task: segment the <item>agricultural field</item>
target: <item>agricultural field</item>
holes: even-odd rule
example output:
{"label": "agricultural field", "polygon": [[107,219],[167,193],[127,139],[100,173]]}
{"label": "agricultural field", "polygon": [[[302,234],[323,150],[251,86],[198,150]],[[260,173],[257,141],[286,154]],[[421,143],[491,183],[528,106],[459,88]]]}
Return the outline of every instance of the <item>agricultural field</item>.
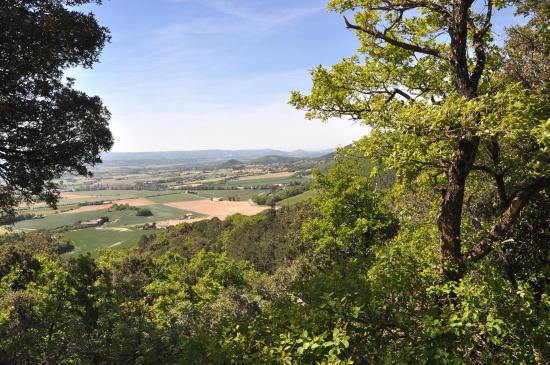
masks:
{"label": "agricultural field", "polygon": [[90,253],[93,257],[97,256],[100,249],[125,249],[136,245],[139,241],[142,235],[154,232],[153,230],[121,229],[122,230],[108,229],[88,228],[86,229],[76,230],[65,233],[64,237],[73,243],[75,249],[68,254],[71,255],[77,255]]}
{"label": "agricultural field", "polygon": [[312,198],[315,196],[315,192],[311,190],[303,193],[283,200],[277,203],[277,206],[289,206],[297,204],[303,202]]}
{"label": "agricultural field", "polygon": [[198,196],[204,199],[217,198],[221,198],[228,199],[232,197],[237,199],[237,201],[246,201],[250,199],[261,192],[257,190],[247,189],[245,190],[201,190],[197,191]]}
{"label": "agricultural field", "polygon": [[266,186],[282,184],[297,183],[301,183],[305,181],[310,180],[312,178],[306,177],[295,176],[291,175],[292,176],[265,177],[263,178],[251,179],[248,177],[244,179],[239,179],[227,181],[225,184],[228,188],[233,187],[243,187]]}
{"label": "agricultural field", "polygon": [[[222,219],[234,214],[253,215],[270,208],[252,203],[256,196],[307,183],[311,180],[308,170],[299,171],[292,164],[253,164],[239,163],[236,168],[226,166],[217,168],[212,164],[205,168],[191,167],[165,162],[159,163],[128,163],[100,165],[92,178],[79,178],[69,177],[61,182],[63,188],[56,211],[43,203],[20,206],[17,210],[20,215],[32,214],[36,218],[20,221],[10,226],[13,231],[31,232],[49,230],[54,230],[71,242],[75,248],[69,255],[76,255],[88,252],[95,255],[98,249],[124,249],[136,245],[144,233],[153,232],[152,227],[163,228],[173,225],[216,217]],[[290,205],[308,199],[312,195],[307,192],[278,202],[278,206]],[[151,216],[137,216],[137,209],[146,209],[151,212]],[[96,226],[81,225],[99,219],[108,220]],[[309,161],[305,163],[310,170],[314,162]],[[0,226],[0,233],[6,231],[7,226]],[[122,209],[118,205],[129,205]]]}
{"label": "agricultural field", "polygon": [[167,204],[171,207],[188,210],[212,217],[216,217],[220,219],[224,219],[233,214],[254,215],[259,213],[269,208],[268,207],[255,205],[250,202],[218,201],[204,200],[195,200],[197,201],[192,201],[171,203]]}
{"label": "agricultural field", "polygon": [[173,192],[168,194],[155,196],[156,197],[147,198],[150,200],[156,203],[162,204],[167,203],[185,201],[190,201],[204,199],[196,195],[183,192]]}
{"label": "agricultural field", "polygon": [[270,173],[259,175],[246,176],[238,178],[238,180],[242,181],[251,180],[274,179],[272,178],[283,178],[292,176],[294,174],[291,172],[280,172],[276,173]]}
{"label": "agricultural field", "polygon": [[[103,225],[106,227],[124,227],[148,224],[155,222],[179,218],[188,213],[192,214],[197,218],[206,217],[204,215],[186,210],[174,208],[163,204],[152,204],[152,205],[143,206],[147,208],[154,214],[148,217],[140,217],[136,216],[136,210],[131,209],[127,210],[116,210],[109,208],[88,210],[89,211],[59,213],[46,216],[42,218],[22,221],[15,224],[14,228],[26,231],[43,230],[74,226],[78,222],[94,220],[104,217],[108,217],[109,221]],[[88,209],[97,206],[87,206]]]}

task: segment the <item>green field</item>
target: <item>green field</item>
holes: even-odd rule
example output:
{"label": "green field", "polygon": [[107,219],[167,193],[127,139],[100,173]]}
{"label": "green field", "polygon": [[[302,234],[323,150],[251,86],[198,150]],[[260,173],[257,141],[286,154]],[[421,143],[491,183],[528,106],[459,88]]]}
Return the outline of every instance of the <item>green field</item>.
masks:
{"label": "green field", "polygon": [[303,193],[283,200],[277,203],[278,206],[288,206],[296,204],[307,200],[310,199],[315,196],[315,192],[311,190],[309,190]]}
{"label": "green field", "polygon": [[297,177],[291,176],[287,177],[269,178],[264,179],[244,180],[231,180],[223,184],[229,188],[241,186],[244,187],[259,186],[266,185],[287,184],[293,182],[302,183],[311,180],[310,178],[306,177]]}
{"label": "green field", "polygon": [[76,222],[96,219],[102,217],[109,217],[109,221],[99,228],[90,228],[67,231],[63,235],[74,244],[75,248],[70,254],[75,255],[90,253],[97,256],[96,249],[103,248],[123,249],[136,245],[143,234],[149,232],[135,227],[143,224],[181,218],[187,213],[193,213],[196,218],[205,216],[196,213],[159,204],[155,204],[145,207],[152,211],[153,216],[143,217],[136,216],[136,210],[131,209],[119,211],[111,209],[105,209],[94,211],[78,213],[52,214],[43,218],[17,222],[15,228],[23,230],[32,230],[53,229],[68,226],[73,226]]}
{"label": "green field", "polygon": [[187,213],[192,213],[197,217],[203,217],[203,215],[159,204],[147,206],[152,212],[154,216],[146,217],[138,217],[135,210],[128,210],[118,211],[110,209],[104,209],[95,211],[76,213],[53,214],[40,219],[22,221],[15,224],[15,228],[26,230],[30,230],[53,229],[67,226],[71,226],[80,221],[85,221],[105,217],[109,217],[109,222],[104,225],[107,227],[123,227],[180,218]]}
{"label": "green field", "polygon": [[[93,255],[97,255],[97,249],[103,248],[124,249],[135,245],[146,231],[141,230],[138,226],[150,223],[182,218],[186,213],[192,213],[196,218],[205,217],[203,215],[163,205],[172,202],[190,201],[218,197],[227,198],[234,197],[241,201],[246,201],[263,191],[250,189],[238,190],[236,186],[270,185],[292,181],[303,181],[303,179],[287,177],[283,178],[263,179],[247,181],[231,181],[232,186],[226,190],[198,190],[196,195],[180,191],[101,190],[95,191],[84,191],[72,194],[81,195],[81,198],[73,195],[70,199],[63,199],[60,203],[58,212],[41,204],[32,206],[32,209],[25,209],[21,211],[44,215],[40,218],[18,222],[14,225],[15,229],[26,231],[46,230],[66,227],[69,229],[79,222],[108,217],[110,221],[98,228],[90,228],[66,231],[63,235],[74,244],[75,248],[69,255],[77,255],[89,252]],[[147,217],[136,217],[136,210],[132,209],[118,211],[110,208],[84,212],[71,212],[69,209],[78,207],[78,203],[124,199],[147,198],[154,203],[143,208],[151,209],[153,216]]]}
{"label": "green field", "polygon": [[65,233],[64,237],[69,240],[74,244],[75,248],[69,255],[77,255],[89,253],[93,256],[97,256],[97,250],[106,248],[115,249],[125,249],[136,245],[139,241],[142,235],[153,232],[152,231],[138,230],[119,231],[91,228],[76,230]]}
{"label": "green field", "polygon": [[174,193],[170,193],[153,197],[147,198],[156,203],[157,203],[161,204],[173,202],[177,202],[188,201],[198,200],[202,199],[198,196],[194,194],[188,194],[184,192],[178,192]]}
{"label": "green field", "polygon": [[227,199],[230,197],[235,197],[242,201],[246,201],[261,192],[261,190],[256,190],[249,189],[245,190],[198,190],[197,193],[202,198],[210,199],[208,198],[221,197]]}
{"label": "green field", "polygon": [[17,222],[14,226],[18,229],[30,230],[53,229],[66,226],[71,226],[80,221],[85,221],[95,219],[106,216],[112,221],[120,218],[127,214],[135,214],[135,211],[114,211],[110,212],[106,209],[88,212],[74,213],[61,213],[49,215],[39,219],[28,220]]}
{"label": "green field", "polygon": [[104,226],[122,227],[136,225],[180,218],[188,213],[192,213],[197,218],[204,217],[204,215],[188,211],[167,206],[161,204],[158,204],[145,207],[152,210],[153,216],[147,217],[140,217],[136,216],[136,212],[132,210],[123,211],[129,213],[116,220],[108,223]]}
{"label": "green field", "polygon": [[[170,195],[175,193],[171,191],[159,191],[137,190],[95,190],[93,191],[83,191],[71,193],[76,196],[71,198],[61,199],[58,203],[58,208],[61,209],[78,206],[78,204],[91,202],[139,198],[148,198],[152,200],[156,198],[161,198],[165,195]],[[17,210],[21,212],[30,212],[40,214],[49,214],[51,210],[45,203],[33,204],[31,207],[22,207]],[[76,195],[79,195],[83,197],[77,197]]]}

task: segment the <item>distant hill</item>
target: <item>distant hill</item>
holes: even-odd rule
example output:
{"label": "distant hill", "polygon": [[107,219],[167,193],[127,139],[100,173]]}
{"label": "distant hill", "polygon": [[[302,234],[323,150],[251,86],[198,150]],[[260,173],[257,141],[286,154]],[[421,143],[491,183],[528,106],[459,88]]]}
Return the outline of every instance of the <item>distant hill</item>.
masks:
{"label": "distant hill", "polygon": [[316,159],[320,161],[330,161],[334,159],[336,154],[336,152],[332,152],[318,157]]}
{"label": "distant hill", "polygon": [[241,161],[244,160],[253,160],[265,156],[275,156],[305,158],[317,158],[332,151],[332,149],[313,151],[298,150],[290,151],[284,151],[269,149],[247,150],[215,150],[178,151],[156,152],[111,152],[107,153],[102,156],[104,162],[117,162],[124,161],[129,162],[133,161],[164,162],[172,162],[176,161],[189,162],[220,161],[225,161],[233,159]]}
{"label": "distant hill", "polygon": [[265,165],[271,164],[282,163],[290,163],[302,160],[303,158],[294,157],[290,157],[277,155],[268,155],[253,160],[248,163],[252,164]]}
{"label": "distant hill", "polygon": [[224,162],[217,167],[220,168],[226,168],[241,167],[245,165],[244,163],[238,160],[234,159],[230,159],[230,160]]}

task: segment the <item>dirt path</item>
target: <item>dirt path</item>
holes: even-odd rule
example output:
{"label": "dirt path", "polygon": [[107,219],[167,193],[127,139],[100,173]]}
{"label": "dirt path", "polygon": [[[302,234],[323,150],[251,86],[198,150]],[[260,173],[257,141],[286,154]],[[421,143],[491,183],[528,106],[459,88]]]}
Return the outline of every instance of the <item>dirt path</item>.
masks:
{"label": "dirt path", "polygon": [[126,232],[130,231],[130,229],[122,227],[107,227],[103,226],[101,227],[97,227],[96,230],[116,231],[119,232]]}
{"label": "dirt path", "polygon": [[84,199],[95,198],[98,196],[89,195],[85,194],[81,194],[69,192],[61,192],[60,196],[62,200],[63,199]]}
{"label": "dirt path", "polygon": [[156,227],[159,228],[165,228],[173,226],[184,223],[192,223],[207,220],[213,218],[209,216],[208,217],[189,219],[175,219],[163,221],[156,222]]}
{"label": "dirt path", "polygon": [[113,248],[118,246],[125,242],[126,241],[122,241],[115,243],[107,247],[109,248]]}

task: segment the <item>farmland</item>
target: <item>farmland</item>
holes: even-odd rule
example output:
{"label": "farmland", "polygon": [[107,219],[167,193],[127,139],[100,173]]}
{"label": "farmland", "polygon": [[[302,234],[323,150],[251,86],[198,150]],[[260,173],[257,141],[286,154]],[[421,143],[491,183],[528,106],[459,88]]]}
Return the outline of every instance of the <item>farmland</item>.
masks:
{"label": "farmland", "polygon": [[[60,181],[62,191],[56,210],[43,203],[20,205],[17,213],[31,217],[11,225],[12,231],[33,232],[51,230],[58,233],[73,244],[74,249],[69,255],[76,255],[89,252],[95,256],[98,249],[124,249],[136,245],[143,234],[173,225],[216,217],[222,219],[234,214],[253,215],[270,208],[253,203],[257,196],[281,192],[288,187],[306,186],[311,180],[311,171],[320,162],[312,159],[285,159],[272,156],[266,159],[256,159],[262,163],[231,160],[216,167],[217,162],[210,161],[198,166],[190,166],[172,161],[125,161],[101,165],[96,168],[94,177],[76,178],[71,176]],[[310,191],[281,201],[277,205],[291,205],[311,197]],[[144,209],[151,213],[144,216],[137,216],[138,209]]]}
{"label": "farmland", "polygon": [[90,253],[94,256],[96,256],[99,249],[123,249],[131,247],[137,244],[142,235],[148,233],[152,233],[152,230],[147,231],[141,230],[115,230],[91,228],[86,229],[70,231],[65,234],[65,238],[72,242],[75,248],[70,254],[75,255]]}

